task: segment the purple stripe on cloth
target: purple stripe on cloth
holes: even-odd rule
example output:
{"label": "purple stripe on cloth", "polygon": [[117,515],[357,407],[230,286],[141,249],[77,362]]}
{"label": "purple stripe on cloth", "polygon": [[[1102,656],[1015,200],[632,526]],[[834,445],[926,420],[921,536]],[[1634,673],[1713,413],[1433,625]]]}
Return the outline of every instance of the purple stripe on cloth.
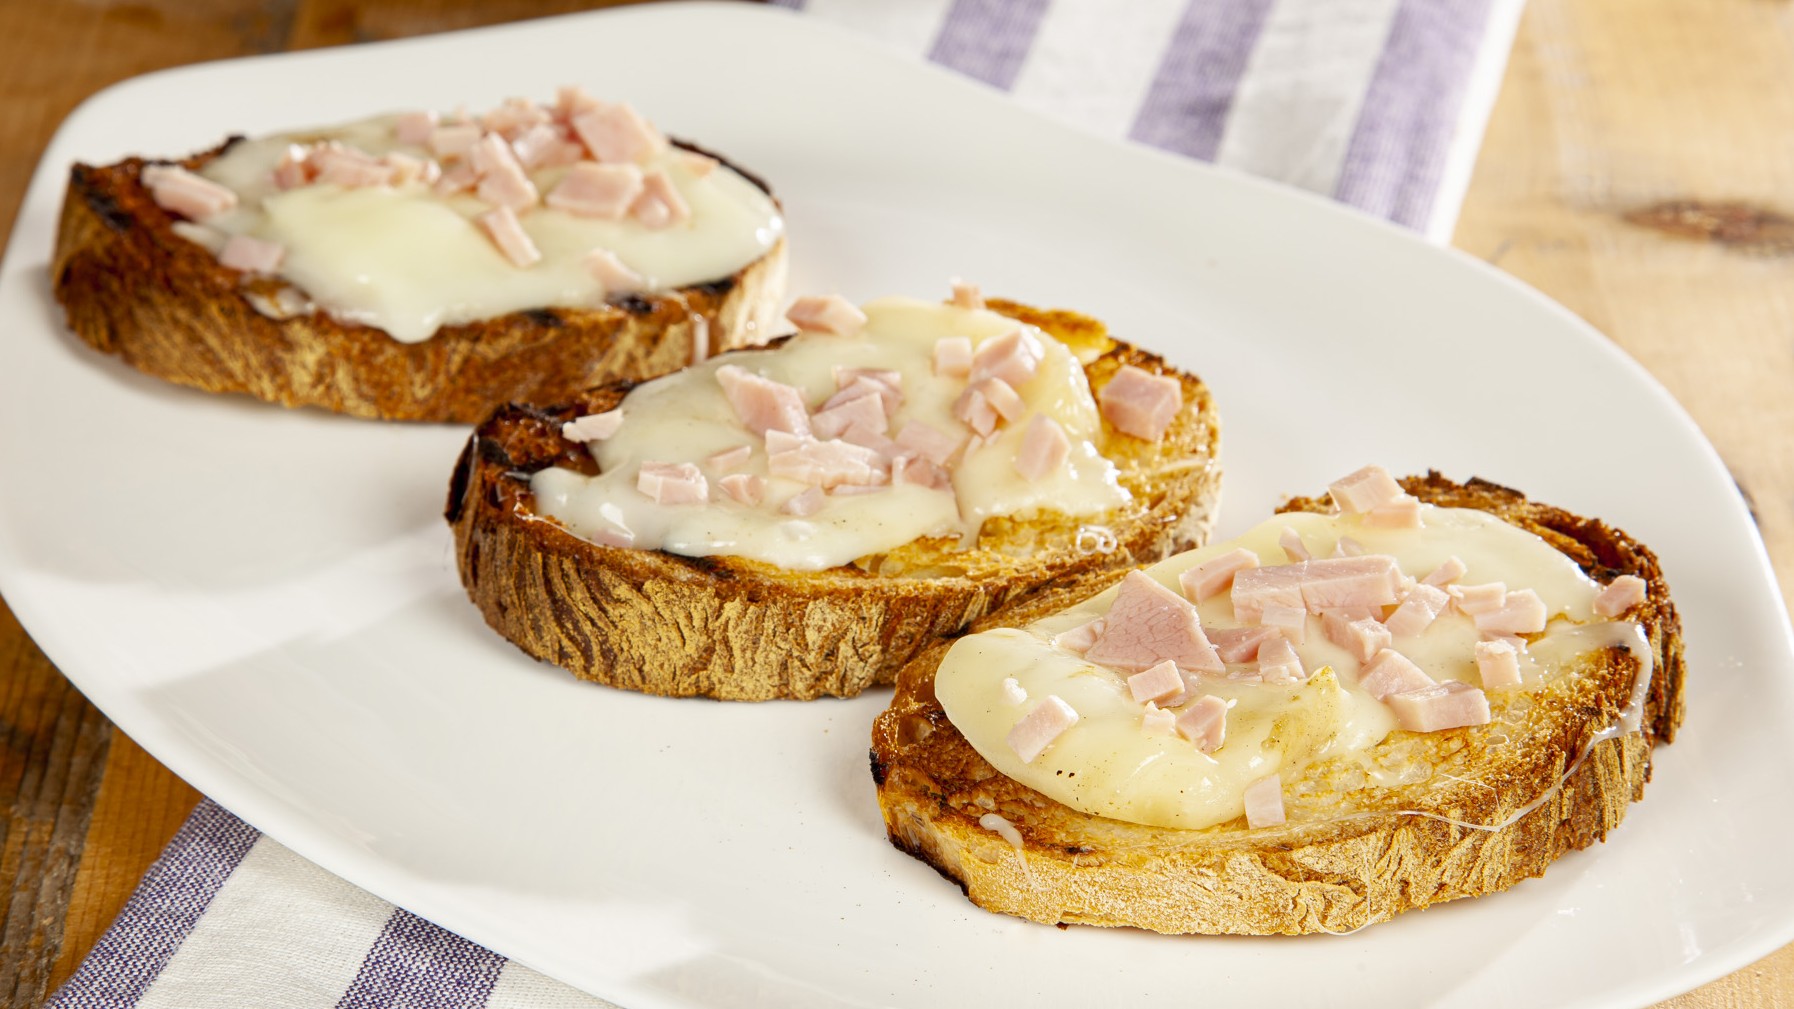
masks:
{"label": "purple stripe on cloth", "polygon": [[507,959],[404,910],[395,909],[361,965],[360,969],[335,1009],[479,1009],[484,1005]]}
{"label": "purple stripe on cloth", "polygon": [[1238,87],[1273,0],[1231,0],[1219,4],[1208,0],[1190,0],[1172,37],[1130,131],[1130,139],[1205,161],[1214,160]]}
{"label": "purple stripe on cloth", "polygon": [[236,867],[261,835],[258,831],[207,799],[199,804],[149,871],[114,922],[68,981],[45,1003],[45,1009],[123,1009],[135,1005],[172,957]]}
{"label": "purple stripe on cloth", "polygon": [[1397,12],[1359,116],[1334,190],[1335,199],[1410,227],[1424,227],[1432,209],[1469,80],[1488,26],[1491,0],[1404,0]]}
{"label": "purple stripe on cloth", "polygon": [[944,19],[928,57],[931,61],[1005,90],[1012,86],[1032,43],[1049,0],[955,0]]}

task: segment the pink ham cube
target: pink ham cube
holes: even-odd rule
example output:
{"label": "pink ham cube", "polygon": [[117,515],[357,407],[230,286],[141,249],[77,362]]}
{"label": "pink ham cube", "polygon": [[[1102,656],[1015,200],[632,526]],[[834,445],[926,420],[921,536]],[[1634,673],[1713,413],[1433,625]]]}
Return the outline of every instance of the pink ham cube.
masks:
{"label": "pink ham cube", "polygon": [[1086,654],[1088,661],[1122,670],[1141,671],[1166,660],[1174,661],[1181,670],[1222,673],[1225,667],[1204,634],[1193,605],[1146,574],[1133,570],[1123,579],[1099,637]]}
{"label": "pink ham cube", "polygon": [[1447,681],[1415,690],[1390,695],[1384,699],[1396,716],[1401,728],[1417,732],[1431,732],[1454,728],[1487,724],[1491,721],[1491,710],[1483,690],[1458,681]]}
{"label": "pink ham cube", "polygon": [[1593,602],[1593,610],[1598,615],[1609,618],[1616,618],[1645,601],[1647,585],[1644,580],[1634,575],[1621,575],[1602,590]]}
{"label": "pink ham cube", "polygon": [[1177,715],[1174,725],[1178,733],[1195,744],[1198,749],[1205,753],[1212,752],[1224,743],[1226,717],[1228,706],[1226,701],[1213,695],[1204,695],[1187,706]]}
{"label": "pink ham cube", "polygon": [[1121,432],[1149,441],[1159,440],[1183,406],[1182,387],[1173,377],[1152,374],[1132,365],[1124,365],[1098,393],[1099,410],[1104,419]]}
{"label": "pink ham cube", "polygon": [[1012,728],[1006,739],[1009,746],[1024,763],[1032,763],[1061,735],[1079,721],[1078,713],[1068,704],[1056,695],[1048,695]]}
{"label": "pink ham cube", "polygon": [[1259,566],[1259,558],[1253,551],[1243,548],[1238,548],[1209,559],[1186,570],[1179,578],[1179,585],[1186,597],[1196,602],[1201,602],[1230,588],[1238,572]]}

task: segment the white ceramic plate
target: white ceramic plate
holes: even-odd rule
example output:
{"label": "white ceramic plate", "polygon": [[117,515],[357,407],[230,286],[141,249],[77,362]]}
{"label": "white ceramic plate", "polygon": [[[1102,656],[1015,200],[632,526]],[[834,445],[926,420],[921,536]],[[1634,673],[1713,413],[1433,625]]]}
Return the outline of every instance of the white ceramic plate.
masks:
{"label": "white ceramic plate", "polygon": [[[1794,864],[1764,842],[1794,834],[1794,811],[1780,797],[1793,775],[1790,635],[1765,555],[1726,472],[1687,416],[1643,371],[1570,314],[1484,266],[1313,198],[1083,135],[1024,113],[985,90],[779,11],[725,6],[642,9],[383,45],[199,66],[129,81],[82,106],[53,142],[22,208],[0,284],[0,588],[45,651],[110,716],[176,772],[305,857],[425,917],[632,1009],[748,1006],[1111,1005],[1169,996],[1212,1004],[1638,1006],[1735,969],[1794,937]],[[1343,938],[1213,939],[1042,927],[977,911],[938,875],[885,843],[866,768],[867,730],[883,694],[842,702],[748,706],[659,700],[578,684],[491,635],[460,591],[440,510],[462,430],[383,425],[199,394],[151,380],[74,342],[48,295],[47,261],[68,163],[205,148],[230,131],[322,124],[379,108],[481,106],[511,94],[543,96],[570,80],[632,101],[674,133],[700,139],[768,176],[789,205],[797,291],[936,294],[957,273],[1011,297],[1082,308],[1211,381],[1226,419],[1227,531],[1245,528],[1288,492],[1309,492],[1364,462],[1488,477],[1620,525],[1659,550],[1686,624],[1689,721],[1617,835],[1506,894],[1417,914]]]}

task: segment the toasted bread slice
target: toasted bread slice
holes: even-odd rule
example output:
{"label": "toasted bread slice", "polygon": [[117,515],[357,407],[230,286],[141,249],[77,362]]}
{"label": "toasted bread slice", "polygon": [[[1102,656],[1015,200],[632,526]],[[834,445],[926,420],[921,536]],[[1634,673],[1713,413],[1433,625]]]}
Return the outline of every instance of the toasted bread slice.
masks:
{"label": "toasted bread slice", "polygon": [[[400,343],[378,328],[345,322],[309,306],[308,296],[285,282],[223,266],[210,250],[176,233],[179,217],[157,205],[140,178],[146,165],[172,164],[196,170],[228,149],[228,144],[177,162],[130,159],[107,166],[74,165],[64,200],[52,266],[53,287],[71,329],[82,341],[151,375],[209,392],[240,393],[287,407],[312,406],[365,418],[473,423],[507,400],[561,401],[600,382],[643,379],[678,369],[714,353],[763,339],[776,319],[785,279],[785,240],[733,274],[683,288],[615,296],[599,307],[545,307],[442,328],[424,342]],[[740,172],[765,191],[764,182]]]}
{"label": "toasted bread slice", "polygon": [[[1617,529],[1525,498],[1521,493],[1477,479],[1459,485],[1435,473],[1402,481],[1407,491],[1427,503],[1485,511],[1541,537],[1598,582],[1631,573],[1648,583],[1647,601],[1627,616],[1641,624],[1649,641],[1653,665],[1637,732],[1611,732],[1631,701],[1638,664],[1623,647],[1597,652],[1543,690],[1494,699],[1496,725],[1427,733],[1396,731],[1373,751],[1388,787],[1376,786],[1358,764],[1322,760],[1282,788],[1295,806],[1286,825],[1249,829],[1244,817],[1196,830],[1140,825],[1076,811],[1000,773],[969,744],[934,696],[934,671],[947,645],[940,645],[901,672],[893,702],[872,730],[871,767],[891,843],[931,865],[981,907],[1042,922],[1136,926],[1166,933],[1283,934],[1351,931],[1406,910],[1494,892],[1541,873],[1559,856],[1606,838],[1650,779],[1653,746],[1672,738],[1682,715],[1683,663],[1677,616],[1653,553]],[[1071,587],[1013,607],[1004,617],[1013,624],[1062,610]],[[1284,510],[1327,511],[1326,498],[1289,501]],[[1014,828],[1011,840],[979,823],[994,813]],[[1469,745],[1473,732],[1480,741],[1499,729],[1500,745]]]}
{"label": "toasted bread slice", "polygon": [[[489,625],[529,654],[599,683],[657,694],[739,700],[849,696],[892,679],[900,666],[981,618],[1002,621],[1006,606],[1043,585],[1077,577],[1098,582],[1202,541],[1211,522],[1218,490],[1218,421],[1208,389],[1197,377],[1174,370],[1157,356],[1109,338],[1102,324],[1081,315],[992,300],[990,309],[1039,327],[1077,351],[1092,391],[1099,391],[1124,364],[1178,379],[1184,406],[1157,442],[1115,434],[1105,449],[1132,501],[1110,514],[1073,520],[1057,514],[987,520],[975,546],[962,550],[955,539],[925,539],[840,567],[805,574],[734,556],[689,557],[658,551],[600,546],[535,513],[528,475],[554,464],[594,472],[591,455],[559,434],[562,422],[615,407],[629,386],[610,385],[553,408],[508,405],[479,426],[459,461],[447,504],[462,582]],[[1106,527],[1112,538],[1096,548],[1078,534],[1092,526]]]}

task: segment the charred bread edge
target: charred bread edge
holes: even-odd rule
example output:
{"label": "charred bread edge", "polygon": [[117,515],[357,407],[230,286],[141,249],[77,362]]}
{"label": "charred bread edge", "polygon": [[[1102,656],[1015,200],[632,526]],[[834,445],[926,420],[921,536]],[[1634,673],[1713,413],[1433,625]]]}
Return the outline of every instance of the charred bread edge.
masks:
{"label": "charred bread edge", "polygon": [[[601,381],[645,378],[675,370],[695,359],[761,339],[773,322],[785,283],[785,242],[728,276],[670,291],[618,296],[599,308],[540,308],[442,329],[428,340],[407,345],[372,327],[338,321],[317,310],[278,320],[255,309],[248,296],[268,297],[289,284],[223,267],[208,250],[175,234],[171,226],[180,219],[159,207],[139,180],[145,164],[175,164],[195,170],[228,149],[235,138],[217,148],[176,162],[132,158],[107,166],[74,165],[62,208],[51,276],[71,330],[84,342],[151,375],[210,392],[242,393],[287,407],[312,406],[366,418],[474,423],[509,399],[560,402]],[[764,181],[719,157],[769,195]]]}
{"label": "charred bread edge", "polygon": [[[557,433],[560,422],[613,407],[629,389],[627,383],[590,391],[575,403],[551,408],[512,404],[498,410],[471,437],[457,465],[445,513],[455,532],[458,567],[470,597],[492,627],[527,653],[597,682],[659,694],[738,700],[851,696],[874,684],[890,682],[897,669],[942,635],[954,634],[1045,581],[1126,569],[1186,548],[1205,538],[1218,486],[1218,426],[1209,392],[1197,377],[1172,369],[1156,356],[1116,341],[1086,372],[1106,377],[1125,362],[1181,378],[1187,403],[1172,431],[1187,430],[1200,439],[1189,454],[1196,463],[1171,473],[1119,537],[1115,550],[1054,557],[1053,563],[929,577],[882,577],[848,566],[812,573],[792,573],[756,561],[730,557],[688,557],[657,551],[611,548],[587,541],[530,511],[527,475],[557,462],[591,471],[589,456]],[[1029,320],[1053,323],[1052,313],[1037,313]],[[1027,314],[1010,303],[998,303],[1008,314]]]}
{"label": "charred bread edge", "polygon": [[[1682,717],[1684,668],[1679,621],[1652,551],[1601,521],[1528,501],[1520,492],[1476,478],[1459,485],[1434,472],[1401,481],[1407,490],[1428,503],[1484,510],[1541,536],[1601,582],[1629,572],[1648,582],[1647,601],[1630,615],[1646,629],[1654,659],[1639,732],[1587,744],[1616,719],[1635,682],[1636,662],[1622,648],[1611,649],[1593,665],[1601,711],[1572,724],[1552,723],[1562,738],[1546,767],[1514,785],[1521,795],[1498,795],[1466,786],[1451,796],[1450,820],[1432,812],[1373,810],[1322,822],[1246,831],[1242,819],[1205,832],[1149,828],[1079,813],[996,773],[961,737],[932,698],[932,673],[944,644],[901,672],[897,693],[874,727],[870,767],[892,844],[932,866],[982,907],[1045,922],[1132,925],[1170,933],[1255,934],[1343,933],[1434,903],[1495,892],[1542,873],[1559,856],[1606,838],[1650,779],[1652,747],[1672,739]],[[982,807],[967,808],[952,793],[955,786],[990,776],[1001,780],[992,790],[1024,840],[1020,850],[977,823]],[[965,761],[952,782],[937,781],[938,767],[917,767],[903,733],[950,733],[943,745]],[[1328,511],[1325,497],[1292,499],[1282,510]],[[1035,620],[1063,606],[1062,595],[1013,618]],[[1119,833],[1139,841],[1136,851],[1094,843]],[[1519,812],[1514,821],[1492,831],[1450,822],[1497,824]]]}

